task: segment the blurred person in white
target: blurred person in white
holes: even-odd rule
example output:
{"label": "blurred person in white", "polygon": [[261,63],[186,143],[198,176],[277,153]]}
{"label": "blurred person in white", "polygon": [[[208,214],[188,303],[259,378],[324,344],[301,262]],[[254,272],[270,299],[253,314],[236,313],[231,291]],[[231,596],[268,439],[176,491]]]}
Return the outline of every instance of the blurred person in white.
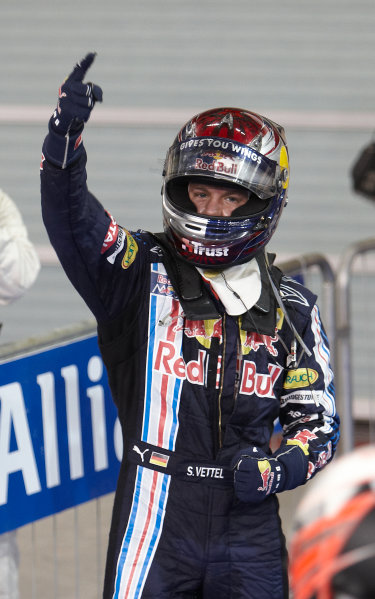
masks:
{"label": "blurred person in white", "polygon": [[290,577],[293,599],[375,599],[375,444],[358,447],[347,454],[335,460],[328,470],[312,481],[297,509],[295,520],[295,531],[291,539],[290,556]]}
{"label": "blurred person in white", "polygon": [[[0,309],[21,297],[34,284],[40,269],[40,262],[35,249],[28,237],[28,233],[20,212],[14,202],[5,192],[0,189]],[[16,530],[0,534],[0,599],[18,599],[19,595],[18,584],[18,563],[19,559],[16,536]]]}

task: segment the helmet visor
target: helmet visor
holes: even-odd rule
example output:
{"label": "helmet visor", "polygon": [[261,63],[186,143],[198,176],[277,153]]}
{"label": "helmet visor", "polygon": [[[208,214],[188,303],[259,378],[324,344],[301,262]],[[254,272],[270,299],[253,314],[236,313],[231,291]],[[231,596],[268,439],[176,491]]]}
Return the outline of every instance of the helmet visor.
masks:
{"label": "helmet visor", "polygon": [[222,138],[193,138],[187,141],[175,144],[169,149],[166,160],[164,174],[167,181],[176,177],[187,176],[205,176],[217,179],[221,179],[241,186],[253,192],[261,199],[269,199],[277,193],[280,176],[280,167],[275,161],[271,160],[249,147],[239,143]]}

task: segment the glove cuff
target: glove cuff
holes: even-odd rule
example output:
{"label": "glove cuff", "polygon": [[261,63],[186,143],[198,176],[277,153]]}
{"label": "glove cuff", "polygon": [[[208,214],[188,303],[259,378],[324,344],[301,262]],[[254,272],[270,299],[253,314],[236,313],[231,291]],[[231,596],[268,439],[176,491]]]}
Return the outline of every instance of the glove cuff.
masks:
{"label": "glove cuff", "polygon": [[56,132],[50,118],[49,127],[48,125],[49,132],[44,141],[42,151],[47,160],[56,166],[64,169],[72,163],[78,160],[83,151],[82,137],[83,125],[78,129],[76,129],[72,132],[68,131],[65,135]]}
{"label": "glove cuff", "polygon": [[298,445],[284,445],[274,453],[272,457],[276,458],[284,467],[284,475],[279,488],[277,490],[278,492],[293,489],[305,483],[308,469],[308,457]]}

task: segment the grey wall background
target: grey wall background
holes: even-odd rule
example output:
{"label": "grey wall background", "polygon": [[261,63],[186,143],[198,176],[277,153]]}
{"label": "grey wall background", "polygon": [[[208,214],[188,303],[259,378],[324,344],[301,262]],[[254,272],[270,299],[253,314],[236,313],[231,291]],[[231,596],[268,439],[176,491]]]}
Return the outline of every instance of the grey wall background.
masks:
{"label": "grey wall background", "polygon": [[160,203],[161,167],[165,152],[181,124],[199,110],[222,105],[242,106],[265,114],[285,125],[291,157],[291,180],[289,202],[270,247],[282,258],[318,250],[334,261],[350,243],[373,235],[374,205],[352,193],[349,171],[360,149],[369,142],[375,127],[375,88],[374,73],[375,51],[375,6],[373,0],[317,0],[313,3],[300,0],[256,2],[252,0],[173,0],[108,0],[102,4],[87,0],[33,0],[0,0],[0,133],[0,186],[16,200],[43,261],[42,273],[32,290],[22,299],[0,311],[4,325],[0,340],[4,343],[45,333],[91,316],[54,259],[40,216],[39,167],[41,148],[49,117],[55,105],[59,85],[79,58],[94,49],[98,54],[89,77],[104,88],[104,105],[97,106],[84,136],[89,158],[88,172],[90,187],[121,224],[130,228],[161,229]]}

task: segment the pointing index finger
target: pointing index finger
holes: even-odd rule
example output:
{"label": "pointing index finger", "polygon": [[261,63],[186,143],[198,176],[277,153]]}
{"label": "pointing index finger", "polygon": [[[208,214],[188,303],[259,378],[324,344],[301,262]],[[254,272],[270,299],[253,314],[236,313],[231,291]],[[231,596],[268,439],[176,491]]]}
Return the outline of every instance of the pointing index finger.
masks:
{"label": "pointing index finger", "polygon": [[72,72],[69,76],[68,79],[76,81],[82,81],[86,73],[92,64],[96,56],[96,52],[90,52],[79,62],[77,63]]}

